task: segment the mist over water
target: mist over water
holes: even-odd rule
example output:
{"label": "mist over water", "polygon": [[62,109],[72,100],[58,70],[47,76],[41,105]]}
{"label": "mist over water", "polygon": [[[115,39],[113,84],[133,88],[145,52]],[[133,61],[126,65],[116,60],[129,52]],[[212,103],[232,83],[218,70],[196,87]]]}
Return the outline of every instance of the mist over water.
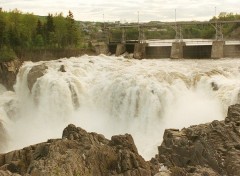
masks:
{"label": "mist over water", "polygon": [[[224,119],[229,105],[239,102],[240,75],[238,65],[240,65],[240,60],[235,59],[213,60],[172,60],[168,59],[158,60],[127,60],[121,57],[93,56],[82,56],[82,57],[37,63],[27,62],[23,65],[19,72],[17,82],[15,86],[15,92],[9,92],[0,87],[0,116],[8,135],[8,141],[5,148],[2,152],[18,149],[29,145],[45,141],[51,138],[59,138],[67,124],[72,123],[87,130],[104,134],[108,138],[117,134],[130,133],[134,139],[140,154],[145,158],[149,159],[157,153],[157,146],[161,144],[164,131],[167,128],[181,128],[203,123]],[[48,67],[47,72],[44,76],[38,79],[30,92],[27,81],[28,72],[35,65],[39,65],[44,64]],[[63,64],[66,72],[58,71]]]}

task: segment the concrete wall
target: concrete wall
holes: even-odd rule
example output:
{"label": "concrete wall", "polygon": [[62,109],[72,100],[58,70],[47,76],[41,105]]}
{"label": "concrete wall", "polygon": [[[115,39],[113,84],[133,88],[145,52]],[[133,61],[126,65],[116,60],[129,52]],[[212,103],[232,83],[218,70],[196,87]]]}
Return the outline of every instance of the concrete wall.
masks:
{"label": "concrete wall", "polygon": [[[213,45],[188,45],[186,46],[184,42],[175,42],[174,41],[173,46],[147,46],[147,44],[132,43],[128,43],[123,46],[123,44],[112,43],[108,45],[108,48],[104,45],[99,45],[98,48],[98,53],[107,54],[107,52],[111,52],[111,54],[115,54],[118,55],[123,54],[124,50],[125,51],[129,53],[134,53],[134,58],[141,59],[145,58],[150,59],[172,58],[176,59],[180,58],[193,59],[219,58],[229,57],[232,58],[240,58],[240,45],[225,45],[225,41],[215,41],[214,40]],[[121,50],[117,51],[117,46],[118,44]]]}
{"label": "concrete wall", "polygon": [[225,41],[213,41],[212,46],[211,54],[211,58],[215,59],[219,59],[224,57],[224,51],[223,51],[224,49]]}
{"label": "concrete wall", "polygon": [[182,59],[183,57],[183,46],[187,45],[184,43],[186,42],[173,42],[172,45],[170,58],[175,59]]}
{"label": "concrete wall", "polygon": [[146,48],[147,44],[145,43],[138,43],[137,44],[136,43],[134,47],[134,51],[133,55],[134,53],[133,57],[136,59],[144,59],[146,54]]}
{"label": "concrete wall", "polygon": [[203,59],[210,58],[211,58],[211,55],[212,45],[193,45],[191,46],[183,46],[183,58],[190,59],[200,59],[205,58]]}
{"label": "concrete wall", "polygon": [[109,45],[108,45],[104,43],[100,43],[100,44],[95,45],[95,48],[96,54],[100,55],[98,54],[105,54],[105,55],[109,54]]}
{"label": "concrete wall", "polygon": [[152,47],[147,46],[146,49],[146,58],[151,59],[169,58],[170,58],[171,52],[171,46],[150,46]]}
{"label": "concrete wall", "polygon": [[224,55],[224,57],[235,58],[240,58],[240,45],[224,45],[223,51]]}
{"label": "concrete wall", "polygon": [[[183,44],[183,56],[182,58],[194,59],[207,58],[211,58],[211,52],[212,46],[210,45],[189,46],[184,46]],[[153,46],[149,47],[150,46],[146,47],[146,58],[150,58],[148,59],[155,58],[170,58],[171,52],[171,46]]]}
{"label": "concrete wall", "polygon": [[119,43],[121,44],[117,44],[116,52],[115,55],[118,56],[119,56],[126,52],[126,48],[125,44]]}

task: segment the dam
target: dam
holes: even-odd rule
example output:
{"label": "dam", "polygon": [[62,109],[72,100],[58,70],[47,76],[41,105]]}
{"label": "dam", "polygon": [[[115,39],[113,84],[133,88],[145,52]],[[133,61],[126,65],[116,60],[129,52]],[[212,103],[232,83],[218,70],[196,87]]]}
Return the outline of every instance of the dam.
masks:
{"label": "dam", "polygon": [[[239,24],[240,22],[239,20],[232,21],[214,21],[192,22],[175,22],[161,23],[157,25],[136,24],[134,25],[121,25],[117,26],[107,27],[103,29],[105,37],[104,38],[106,39],[96,45],[95,44],[96,53],[99,54],[114,55],[119,56],[125,53],[132,53],[134,59],[159,59],[163,58],[182,59],[184,58],[189,59],[209,59],[232,58],[240,58],[240,39],[230,39],[224,38],[223,33],[223,25],[230,24]],[[203,39],[199,38],[195,39],[184,39],[182,31],[183,26],[192,25],[192,24],[201,25],[210,25],[214,28],[215,32],[215,37],[208,39]],[[156,30],[165,26],[171,27],[175,32],[175,38],[166,40],[158,39],[150,39],[150,40],[146,38],[145,32],[152,29]],[[135,28],[138,32],[138,39],[132,40],[128,39],[126,34],[128,29],[133,29]],[[111,40],[111,30],[116,29],[121,30],[121,38],[116,39],[115,41]]]}
{"label": "dam", "polygon": [[210,59],[210,58],[214,59],[227,58],[240,58],[240,41],[220,40],[196,39],[185,39],[180,41],[172,40],[147,40],[143,43],[139,43],[138,41],[126,41],[125,43],[121,43],[111,42],[107,44],[100,44],[101,46],[97,53],[100,54],[107,54],[109,53],[114,54],[117,56],[124,54],[125,52],[133,54],[134,58],[139,59],[160,59],[164,58],[181,59]]}

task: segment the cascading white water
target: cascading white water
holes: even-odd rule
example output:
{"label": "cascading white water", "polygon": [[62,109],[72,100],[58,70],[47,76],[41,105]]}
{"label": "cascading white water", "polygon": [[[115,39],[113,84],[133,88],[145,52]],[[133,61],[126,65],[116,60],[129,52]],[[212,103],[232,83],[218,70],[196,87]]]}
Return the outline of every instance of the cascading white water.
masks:
{"label": "cascading white water", "polygon": [[[148,160],[157,153],[157,146],[161,143],[164,130],[167,128],[181,128],[201,123],[209,122],[213,120],[220,120],[225,117],[227,108],[230,105],[238,102],[238,98],[240,83],[240,74],[239,70],[240,60],[235,59],[215,60],[172,60],[168,59],[158,60],[128,60],[120,57],[94,56],[82,56],[82,57],[37,63],[27,62],[23,65],[19,72],[17,82],[15,86],[15,93],[0,91],[0,114],[8,134],[8,142],[4,151],[8,151],[36,143],[45,141],[50,138],[56,138],[61,137],[62,131],[67,124],[72,123],[89,131],[93,131],[104,134],[108,138],[116,134],[128,133],[132,134],[139,151]],[[29,72],[33,66],[44,64],[48,67],[46,74],[36,81],[31,91],[28,87],[27,77]],[[63,65],[66,72],[58,71]]]}

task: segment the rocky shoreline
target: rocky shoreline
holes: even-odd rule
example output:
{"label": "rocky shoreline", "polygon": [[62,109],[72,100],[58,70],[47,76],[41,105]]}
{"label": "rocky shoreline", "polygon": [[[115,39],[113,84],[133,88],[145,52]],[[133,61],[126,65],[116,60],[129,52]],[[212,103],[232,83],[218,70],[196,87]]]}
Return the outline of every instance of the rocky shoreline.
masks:
{"label": "rocky shoreline", "polygon": [[114,136],[109,140],[102,135],[94,133],[88,133],[84,130],[73,125],[69,125],[63,132],[62,139],[47,140],[47,142],[27,147],[21,150],[15,151],[5,154],[0,155],[0,170],[1,170],[7,174],[13,173],[23,175],[31,175],[35,176],[46,175],[67,175],[71,176],[80,175],[122,175],[153,175],[150,163],[145,161],[139,154],[131,136],[129,134]]}
{"label": "rocky shoreline", "polygon": [[13,85],[15,84],[18,71],[22,64],[22,61],[18,60],[20,59],[15,59],[15,60],[3,62],[0,62],[0,84],[2,84],[9,90],[13,90]]}
{"label": "rocky shoreline", "polygon": [[218,176],[222,175],[233,176],[240,175],[240,104],[229,106],[228,114],[224,121],[214,121],[210,123],[192,126],[181,130],[173,129],[169,129],[165,130],[162,144],[158,148],[158,154],[149,161],[145,161],[138,152],[131,135],[127,134],[123,135],[112,136],[111,140],[106,139],[103,135],[95,133],[88,133],[83,129],[70,124],[64,130],[61,139],[51,139],[46,142],[30,146],[25,148],[0,155],[0,175],[5,176],[16,175],[30,175],[34,176],[51,175],[67,175],[71,176],[82,175],[97,175],[108,176],[112,175],[127,176],[198,176],[202,175],[207,176]]}

